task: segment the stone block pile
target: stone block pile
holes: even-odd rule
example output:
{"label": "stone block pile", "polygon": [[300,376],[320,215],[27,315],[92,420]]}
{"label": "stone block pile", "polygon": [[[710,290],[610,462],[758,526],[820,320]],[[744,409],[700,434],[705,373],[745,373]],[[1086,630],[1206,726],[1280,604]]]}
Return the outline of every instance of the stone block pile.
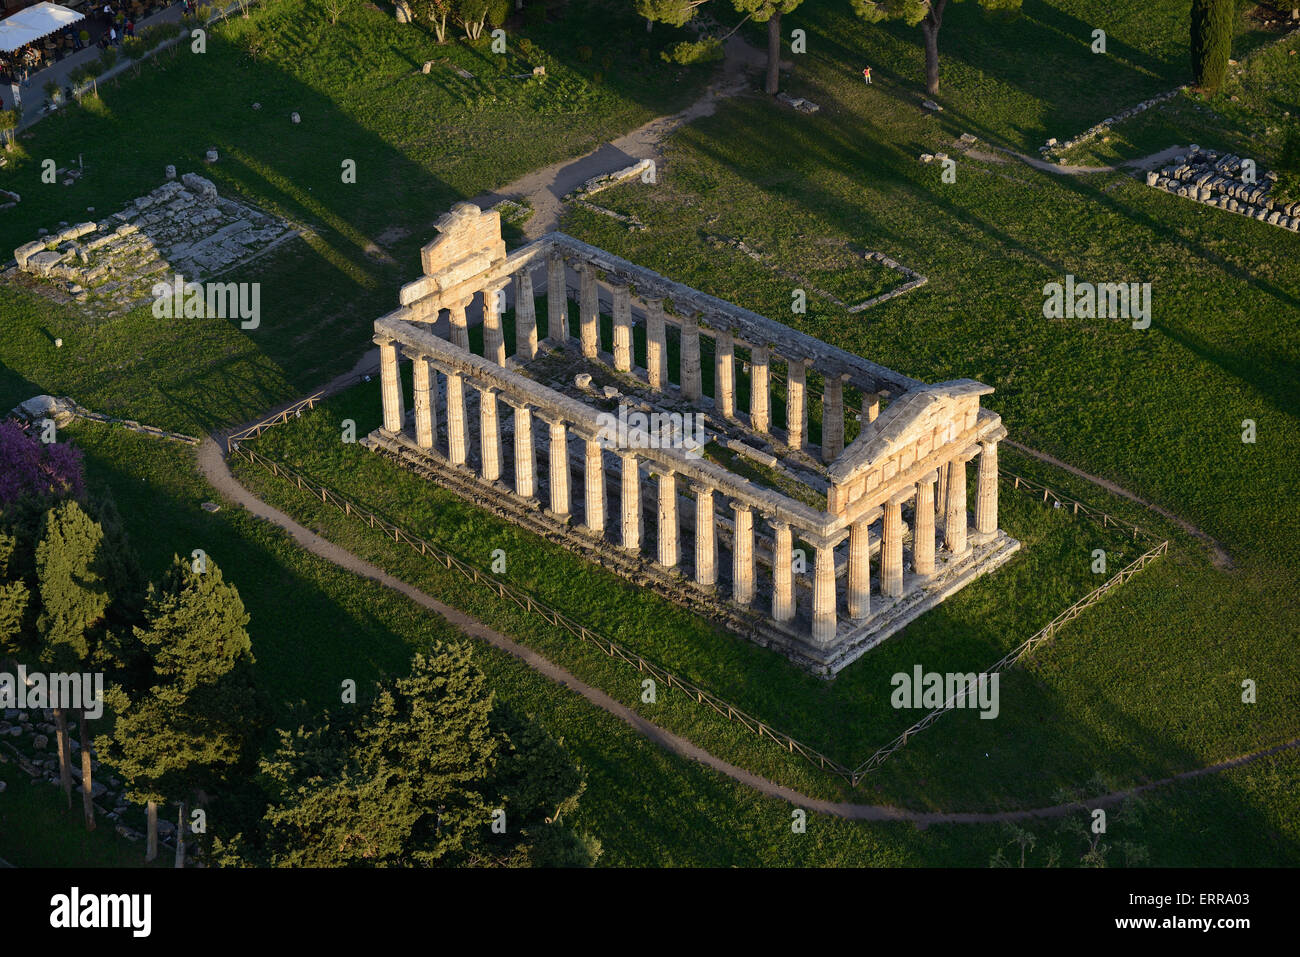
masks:
{"label": "stone block pile", "polygon": [[221,273],[294,234],[290,226],[279,219],[232,200],[219,197],[215,184],[201,176],[186,172],[179,181],[170,180],[103,221],[60,225],[57,229],[14,250],[18,269],[54,283],[67,298],[110,314],[124,312],[152,298],[151,287],[180,274],[188,282],[199,282]]}
{"label": "stone block pile", "polygon": [[1283,203],[1270,196],[1273,175],[1256,171],[1255,182],[1243,181],[1243,158],[1234,154],[1222,154],[1193,147],[1187,156],[1175,157],[1175,163],[1159,170],[1146,172],[1147,185],[1176,195],[1243,215],[1294,231],[1300,231],[1300,202]]}

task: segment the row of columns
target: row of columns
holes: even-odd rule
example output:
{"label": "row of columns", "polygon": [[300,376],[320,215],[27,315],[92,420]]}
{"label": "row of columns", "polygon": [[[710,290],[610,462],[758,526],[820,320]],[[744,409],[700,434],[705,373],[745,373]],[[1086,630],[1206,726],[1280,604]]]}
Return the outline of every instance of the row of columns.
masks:
{"label": "row of columns", "polygon": [[[944,548],[951,560],[968,555],[966,461],[979,454],[974,532],[982,539],[997,534],[997,442],[981,442],[888,499],[880,510],[859,518],[847,531],[849,542],[845,608],[852,619],[863,620],[871,616],[870,526],[881,517],[880,595],[891,598],[902,598],[904,585],[903,544],[906,529],[901,507],[914,498],[912,571],[922,579],[936,571],[936,488],[944,519]],[[433,450],[438,429],[437,373],[446,376],[447,458],[454,467],[467,465],[468,435],[464,377],[453,369],[439,368],[428,356],[408,351],[413,361],[415,440],[421,448]],[[835,636],[838,609],[835,546],[843,539],[815,542],[812,575],[812,638],[825,643]],[[793,565],[794,526],[778,518],[767,518],[772,530],[771,619],[786,626],[796,618],[796,593]],[[657,493],[657,564],[674,572],[680,563],[678,474],[668,466],[650,462]],[[733,499],[732,597],[738,604],[751,605],[756,593],[754,506]],[[717,586],[717,519],[714,488],[692,483],[695,500],[695,582],[706,589]],[[562,521],[570,518],[570,466],[567,422],[538,412],[549,428],[549,514]],[[515,493],[523,499],[537,498],[533,410],[524,399],[509,396],[504,400],[513,407]],[[622,450],[621,459],[620,546],[629,552],[641,552],[641,458],[635,451]],[[594,536],[605,536],[605,448],[593,437],[584,437],[584,529]],[[478,384],[480,475],[485,482],[499,482],[502,472],[498,391]],[[405,420],[396,343],[379,338],[384,428],[391,433],[403,432]]]}
{"label": "row of columns", "polygon": [[[537,357],[539,342],[531,266],[524,266],[511,277],[490,283],[482,289],[484,357],[503,367],[507,360],[502,321],[506,301],[505,290],[512,282],[516,312],[516,359],[525,362]],[[652,389],[663,391],[669,387],[667,332],[662,299],[646,298],[647,381]],[[595,360],[599,354],[599,295],[597,269],[583,262],[576,267],[579,277],[579,344],[583,356]],[[844,450],[845,417],[842,375],[824,375],[821,458],[829,463]],[[807,359],[787,359],[787,446],[801,451],[807,440]],[[770,367],[773,354],[768,346],[754,345],[751,350],[750,427],[760,434],[771,430]],[[734,335],[722,329],[714,334],[715,406],[721,416],[734,420],[736,383]],[[613,357],[615,370],[626,373],[634,371],[631,290],[625,284],[612,287]],[[548,259],[548,340],[560,346],[569,342],[567,295],[567,279],[565,259],[556,253]],[[692,402],[702,399],[700,332],[698,315],[681,318],[680,388],[684,397]],[[448,305],[450,342],[469,351],[469,339],[466,312],[473,296]],[[863,422],[873,421],[878,411],[878,399],[869,393],[864,400]]]}

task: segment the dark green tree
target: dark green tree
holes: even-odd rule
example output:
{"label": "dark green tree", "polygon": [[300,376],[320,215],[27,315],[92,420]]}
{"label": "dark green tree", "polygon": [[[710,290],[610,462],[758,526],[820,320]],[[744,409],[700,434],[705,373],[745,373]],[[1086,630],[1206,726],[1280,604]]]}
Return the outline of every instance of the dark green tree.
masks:
{"label": "dark green tree", "polygon": [[241,834],[219,848],[218,863],[326,867],[389,866],[497,866],[591,862],[600,849],[594,842],[567,834],[557,818],[573,809],[582,790],[582,777],[553,740],[496,708],[484,677],[464,645],[436,646],[430,655],[416,655],[409,676],[381,686],[371,704],[328,715],[312,726],[283,732],[277,753],[262,762],[262,779],[269,805],[257,834],[247,843]]}
{"label": "dark green tree", "polygon": [[1194,84],[1206,94],[1211,96],[1219,89],[1225,76],[1230,56],[1235,14],[1234,0],[1193,0],[1191,12],[1191,53]]}
{"label": "dark green tree", "polygon": [[[90,667],[97,642],[111,599],[102,563],[103,529],[74,501],[68,501],[51,508],[43,519],[39,543],[36,549],[36,571],[41,609],[36,625],[40,636],[40,662],[51,672],[79,672]],[[71,807],[71,775],[67,709],[61,706],[53,708],[57,732],[61,783]],[[95,827],[91,790],[91,760],[84,707],[78,718],[81,744],[83,806],[88,830]]]}
{"label": "dark green tree", "polygon": [[[926,91],[931,97],[939,93],[939,60],[938,37],[949,0],[852,0],[853,9],[860,18],[870,23],[892,20],[901,20],[909,26],[920,25],[923,34],[926,76]],[[988,10],[1012,11],[1020,9],[1021,0],[978,0],[980,6]]]}
{"label": "dark green tree", "polygon": [[[733,9],[758,23],[767,23],[768,43],[765,91],[774,96],[779,90],[779,67],[781,48],[781,16],[797,8],[803,0],[730,0]],[[682,27],[692,20],[708,0],[636,0],[636,13],[646,19],[648,28],[655,21],[675,27]],[[702,47],[715,48],[721,53],[720,39],[716,37],[704,37],[696,43],[679,44],[676,59],[680,62],[689,62],[691,55]]]}
{"label": "dark green tree", "polygon": [[128,785],[128,797],[146,805],[148,818],[147,861],[157,854],[157,805],[173,799],[180,805],[176,866],[183,866],[188,802],[197,790],[220,787],[249,757],[249,745],[266,710],[253,686],[251,641],[245,627],[250,619],[234,586],[225,582],[220,570],[210,558],[188,562],[177,557],[158,584],[150,587],[144,612],[145,625],[134,630],[134,649],[127,649],[134,661],[146,661],[147,674],[135,687],[116,686],[105,697],[116,718],[112,732],[97,739],[102,759],[117,769]]}

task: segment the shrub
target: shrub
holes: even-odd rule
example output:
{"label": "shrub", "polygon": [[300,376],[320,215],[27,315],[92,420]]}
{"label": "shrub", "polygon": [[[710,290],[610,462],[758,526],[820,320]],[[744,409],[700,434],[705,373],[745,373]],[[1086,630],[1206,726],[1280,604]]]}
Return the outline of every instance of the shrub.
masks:
{"label": "shrub", "polygon": [[13,141],[13,130],[17,127],[20,117],[17,110],[0,110],[0,139],[3,139],[6,150],[12,149]]}
{"label": "shrub", "polygon": [[515,50],[522,58],[531,62],[538,51],[535,44],[529,38],[521,38],[515,42]]}
{"label": "shrub", "polygon": [[487,11],[487,22],[494,29],[502,27],[513,11],[513,0],[488,0]]}
{"label": "shrub", "polygon": [[722,42],[714,37],[699,41],[682,41],[661,53],[661,57],[664,61],[681,65],[690,65],[708,62],[722,59],[724,54]]}
{"label": "shrub", "polygon": [[138,38],[145,50],[151,50],[177,33],[175,26],[166,24],[157,24],[147,28],[140,33]]}
{"label": "shrub", "polygon": [[112,68],[116,63],[118,59],[118,52],[115,48],[109,47],[103,51],[99,60],[101,66],[98,73],[102,73]]}
{"label": "shrub", "polygon": [[1216,92],[1222,83],[1225,75],[1230,55],[1234,21],[1235,7],[1233,0],[1194,0],[1191,12],[1191,51],[1193,74],[1195,85],[1208,94]]}
{"label": "shrub", "polygon": [[123,40],[121,46],[121,51],[123,56],[130,60],[137,60],[142,57],[146,49],[144,42],[140,37],[134,37]]}
{"label": "shrub", "polygon": [[80,42],[84,45],[88,45],[90,41],[90,36],[89,32],[85,30],[81,30],[78,34]]}
{"label": "shrub", "polygon": [[0,422],[0,506],[11,504],[24,496],[48,497],[81,496],[84,492],[84,480],[81,451],[68,444],[45,444],[14,422]]}

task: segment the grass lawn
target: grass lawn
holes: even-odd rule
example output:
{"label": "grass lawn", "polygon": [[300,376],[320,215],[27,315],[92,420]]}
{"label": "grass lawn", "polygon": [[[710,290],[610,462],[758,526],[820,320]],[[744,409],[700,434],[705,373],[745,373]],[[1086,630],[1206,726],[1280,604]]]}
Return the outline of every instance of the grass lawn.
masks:
{"label": "grass lawn", "polygon": [[[74,439],[86,452],[91,483],[111,486],[147,574],[157,575],[175,553],[203,546],[238,589],[250,613],[258,680],[274,696],[280,724],[334,700],[342,675],[364,681],[401,672],[411,651],[452,636],[444,623],[373,582],[358,579],[298,549],[278,530],[236,508],[208,514],[197,506],[216,495],[196,474],[193,450],[105,426],[74,425]],[[1001,824],[916,827],[909,824],[857,822],[811,815],[806,834],[792,834],[790,808],[647,743],[623,724],[533,673],[514,659],[475,643],[475,657],[504,703],[541,721],[577,759],[589,779],[578,813],[579,824],[602,839],[605,866],[883,866],[934,865],[983,867],[1008,837]],[[1293,782],[1299,757],[1293,751],[1253,765],[1149,794],[1132,826],[1116,824],[1112,836],[1146,846],[1155,865],[1280,865],[1294,861],[1300,840]],[[0,854],[12,863],[64,863],[48,855],[50,834],[76,834],[75,820],[60,828],[52,817],[0,830]],[[1040,848],[1058,844],[1068,865],[1082,849],[1053,822],[1035,822]],[[0,799],[0,815],[16,814],[13,784]],[[948,719],[927,734],[933,742],[949,733]],[[124,864],[137,863],[136,847],[124,843]]]}
{"label": "grass lawn", "polygon": [[[0,176],[0,186],[19,192],[25,200],[0,219],[0,249],[10,250],[36,237],[37,228],[104,217],[164,182],[165,165],[211,177],[219,190],[298,223],[305,236],[222,277],[261,284],[261,325],[247,334],[221,319],[158,321],[144,307],[117,319],[94,321],[9,285],[0,299],[0,406],[8,408],[37,388],[71,394],[87,406],[190,432],[241,419],[347,371],[368,347],[372,319],[397,305],[397,288],[418,273],[418,249],[433,236],[432,222],[454,203],[503,186],[537,167],[581,154],[653,117],[680,108],[697,94],[708,70],[664,64],[657,53],[672,40],[667,30],[647,36],[630,10],[598,14],[587,0],[570,3],[558,21],[512,26],[506,55],[492,54],[488,39],[437,44],[432,34],[369,5],[353,5],[332,27],[304,0],[271,0],[213,28],[202,56],[182,45],[102,86],[101,97],[47,118],[22,135]],[[40,183],[41,161],[50,156],[61,166],[84,163],[85,175],[72,187]],[[581,26],[597,20],[610,32],[595,51]],[[343,161],[356,161],[356,183],[343,183]],[[202,158],[216,147],[221,161],[207,167]],[[530,78],[533,65],[546,67],[545,78]]]}
{"label": "grass lawn", "polygon": [[[1195,541],[1174,533],[1175,550],[1076,621],[1027,667],[1005,676],[999,720],[951,714],[895,755],[853,798],[948,810],[1052,804],[1062,788],[1090,790],[1163,777],[1296,736],[1300,699],[1296,460],[1300,459],[1300,240],[1294,234],[1159,193],[1123,173],[1067,178],[958,154],[960,133],[1028,152],[1187,79],[1186,0],[1110,3],[1028,0],[1018,18],[992,18],[973,3],[951,4],[941,36],[944,113],[921,110],[919,30],[861,24],[843,3],[807,0],[783,25],[809,31],[784,88],[822,107],[806,116],[756,94],[731,101],[672,136],[655,185],[634,183],[600,194],[600,204],[640,219],[644,232],[577,207],[562,228],[584,240],[928,382],[968,376],[986,382],[1012,436],[1156,501],[1222,542],[1236,567],[1219,570]],[[660,63],[673,31],[643,32],[629,9],[612,25],[571,4],[561,21],[524,27],[533,52],[513,41],[501,74],[484,46],[446,45],[364,6],[328,29],[297,0],[280,0],[216,29],[202,58],[180,51],[103,90],[103,100],[38,123],[0,176],[25,199],[0,225],[0,248],[22,244],[40,227],[110,211],[161,182],[163,165],[200,170],[204,149],[218,148],[217,186],[303,225],[306,238],[228,278],[262,282],[263,325],[250,334],[224,322],[162,323],[143,311],[94,325],[8,282],[0,299],[0,408],[38,392],[68,393],[86,406],[189,432],[238,421],[351,367],[415,266],[432,221],[447,207],[689,102],[706,75]],[[708,629],[700,621],[337,441],[336,419],[354,417],[362,434],[378,421],[374,386],[358,388],[262,441],[293,465],[470,559],[506,547],[511,580],[842,760],[859,760],[910,718],[882,706],[889,673],[938,660],[964,670],[989,664],[1090,588],[1093,529],[1004,491],[1003,523],[1027,549],[828,684],[797,674],[779,657]],[[250,611],[259,676],[286,722],[331,700],[341,680],[400,673],[413,649],[451,634],[439,620],[298,550],[278,531],[230,507],[210,516],[197,507],[215,494],[194,475],[193,451],[101,427],[73,426],[94,480],[110,484],[150,573],[175,554],[202,546],[239,588]],[[606,844],[605,864],[984,864],[1006,837],[997,825],[917,828],[816,818],[806,835],[790,834],[790,809],[645,743],[623,725],[488,648],[476,653],[502,699],[560,735],[589,774],[580,820]],[[1299,761],[1295,752],[1151,794],[1137,834],[1155,864],[1294,864],[1300,857]],[[1263,48],[1210,104],[1181,98],[1122,127],[1084,159],[1148,152],[1178,142],[1268,152],[1278,103],[1295,103],[1294,57]],[[347,546],[537,647],[622,700],[634,701],[640,681],[349,525],[268,476],[240,468],[250,487]],[[838,791],[825,776],[665,692],[653,718],[742,765],[815,794]],[[1091,282],[1151,282],[1152,327],[1135,331],[1123,320],[1044,320],[1042,286],[1070,274]],[[893,282],[871,270],[848,276],[841,251],[878,250],[929,277],[928,285],[854,316],[810,292],[807,314],[791,314],[792,275],[847,301]],[[1167,534],[1140,509],[1008,452],[1003,463]],[[26,840],[0,846],[11,863],[45,859],[46,827],[27,810]],[[71,162],[81,153],[88,173],[72,188],[39,185],[39,158]],[[942,149],[959,159],[955,184],[916,156]],[[508,77],[544,61],[546,86]],[[1107,30],[1108,55],[1089,52],[1093,28]],[[340,163],[357,159],[358,183],[340,183]],[[1235,56],[1264,41],[1242,26]],[[1242,680],[1258,682],[1258,704],[1241,704]],[[1258,441],[1241,442],[1243,419],[1257,422]],[[727,243],[734,239],[765,254],[758,262]],[[1055,825],[1033,825],[1047,844]]]}
{"label": "grass lawn", "polygon": [[[143,865],[144,843],[133,843],[118,835],[110,824],[100,817],[95,832],[86,832],[80,797],[74,793],[74,806],[67,810],[62,792],[55,786],[42,781],[33,781],[11,761],[0,765],[0,780],[7,785],[0,797],[0,857],[15,867],[127,867]],[[171,865],[171,859],[164,853],[155,866]]]}

